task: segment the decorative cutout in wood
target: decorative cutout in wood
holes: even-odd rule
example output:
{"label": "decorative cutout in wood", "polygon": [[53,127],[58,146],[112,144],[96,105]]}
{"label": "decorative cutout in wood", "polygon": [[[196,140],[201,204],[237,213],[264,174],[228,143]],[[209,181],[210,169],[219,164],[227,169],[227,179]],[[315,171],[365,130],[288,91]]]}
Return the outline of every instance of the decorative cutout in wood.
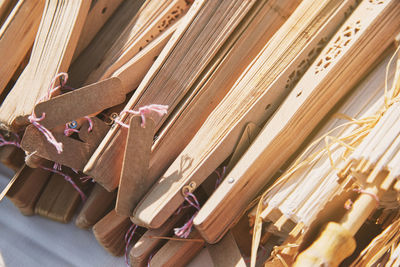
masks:
{"label": "decorative cutout in wood", "polygon": [[360,20],[357,20],[355,23],[353,22],[348,25],[344,29],[333,44],[322,57],[318,62],[315,69],[315,75],[325,70],[343,51],[347,47],[351,44],[354,39],[353,37],[359,32],[362,26]]}
{"label": "decorative cutout in wood", "polygon": [[292,89],[300,79],[305,72],[307,70],[317,57],[325,46],[328,40],[327,38],[322,38],[318,43],[315,48],[312,49],[307,56],[307,58],[302,61],[293,72],[289,75],[285,89],[288,90]]}

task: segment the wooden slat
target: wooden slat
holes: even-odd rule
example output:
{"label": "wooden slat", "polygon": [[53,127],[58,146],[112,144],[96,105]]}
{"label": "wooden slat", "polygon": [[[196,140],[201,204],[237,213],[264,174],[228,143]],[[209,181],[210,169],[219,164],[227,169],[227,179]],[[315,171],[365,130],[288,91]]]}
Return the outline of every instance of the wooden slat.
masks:
{"label": "wooden slat", "polygon": [[[3,60],[3,62],[0,66],[0,94],[5,89],[7,84],[11,79],[32,46],[39,26],[45,2],[44,0],[35,1],[25,0],[23,1],[19,1],[10,14],[0,29],[0,57],[8,60]],[[4,6],[0,4],[0,8]],[[10,49],[12,49],[12,53],[10,53]]]}
{"label": "wooden slat", "polygon": [[[150,262],[150,266],[176,267],[185,266],[197,255],[204,246],[204,242],[196,242],[188,240],[178,241],[170,240],[153,256]],[[197,240],[201,240],[200,236],[197,232],[193,232],[189,237]]]}
{"label": "wooden slat", "polygon": [[20,168],[20,170],[14,175],[17,176],[16,180],[10,189],[7,194],[7,198],[17,207],[18,207],[22,214],[27,215],[33,215],[35,206],[40,196],[50,177],[50,173],[40,168],[34,169],[29,168],[29,167],[25,165]]}
{"label": "wooden slat", "polygon": [[[76,47],[72,61],[73,62],[89,44],[107,21],[111,17],[121,4],[124,0],[97,0],[93,1],[88,14]],[[136,0],[134,0],[130,2],[139,2]]]}
{"label": "wooden slat", "polygon": [[75,224],[77,227],[86,229],[94,225],[102,218],[113,208],[114,208],[114,204],[117,192],[109,192],[99,185],[95,184],[93,189],[90,194],[88,198],[85,202],[81,210],[75,220]]}
{"label": "wooden slat", "polygon": [[145,0],[133,0],[131,1],[124,1],[89,44],[80,54],[78,58],[73,62],[69,70],[69,79],[68,83],[72,86],[77,88],[83,86],[85,81],[90,73],[92,71],[100,64],[104,56],[116,41],[123,31],[125,27],[132,19],[138,11]]}

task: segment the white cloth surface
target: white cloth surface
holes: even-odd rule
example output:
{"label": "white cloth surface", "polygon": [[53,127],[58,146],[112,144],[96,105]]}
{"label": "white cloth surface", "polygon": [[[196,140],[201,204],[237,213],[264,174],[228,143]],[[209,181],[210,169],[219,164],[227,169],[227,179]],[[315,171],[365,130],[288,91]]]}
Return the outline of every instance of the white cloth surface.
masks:
{"label": "white cloth surface", "polygon": [[[49,266],[54,267],[74,266],[85,267],[96,267],[125,266],[124,257],[114,257],[107,253],[97,242],[91,230],[83,230],[76,227],[73,222],[67,224],[63,224],[46,219],[39,216],[23,216],[15,206],[6,198],[0,204],[0,266],[15,267],[45,267]],[[203,250],[189,265],[190,267],[213,266],[207,250]],[[0,192],[6,186],[13,174],[3,166],[0,166]]]}

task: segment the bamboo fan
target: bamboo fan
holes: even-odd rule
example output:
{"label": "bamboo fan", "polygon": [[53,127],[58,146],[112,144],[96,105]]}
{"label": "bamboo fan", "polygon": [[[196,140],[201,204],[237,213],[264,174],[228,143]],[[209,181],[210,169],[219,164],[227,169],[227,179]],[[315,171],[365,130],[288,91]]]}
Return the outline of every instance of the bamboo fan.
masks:
{"label": "bamboo fan", "polygon": [[[17,131],[26,126],[28,122],[27,117],[31,114],[36,103],[47,91],[51,81],[56,74],[63,71],[67,71],[75,48],[87,14],[90,6],[90,1],[69,1],[47,0],[41,22],[33,49],[31,58],[28,65],[7,97],[0,108],[0,118],[3,128],[8,130]],[[31,89],[26,92],[27,87]]]}
{"label": "bamboo fan", "polygon": [[[137,109],[142,106],[152,103],[165,104],[169,105],[168,116],[172,112],[196,81],[242,19],[251,8],[255,1],[235,2],[230,1],[210,2],[196,1],[185,16],[173,36],[157,59],[128,103],[125,109]],[[122,160],[127,131],[116,125],[107,135],[91,158],[85,168],[85,172],[93,176],[95,180],[109,190],[113,190],[118,184],[118,179],[122,166]],[[156,131],[161,127],[165,118],[155,118]],[[127,124],[127,117],[125,113],[120,119]],[[217,9],[223,11],[223,14],[214,15]],[[160,91],[160,87],[166,89]]]}
{"label": "bamboo fan", "polygon": [[[0,56],[3,58],[7,58],[0,67],[0,76],[2,77],[0,80],[0,92],[3,92],[7,84],[11,79],[19,66],[25,58],[33,44],[43,11],[45,1],[32,1],[26,0],[24,1],[18,1],[18,2],[0,29]],[[12,1],[3,1],[1,8],[8,2]],[[10,53],[10,47],[14,48],[12,53]],[[16,47],[15,44],[19,44]]]}
{"label": "bamboo fan", "polygon": [[70,77],[68,82],[72,87],[77,88],[82,86],[91,72],[101,63],[104,56],[111,48],[121,35],[125,28],[132,19],[133,16],[134,18],[145,0],[136,0],[134,1],[124,1],[104,25],[92,40],[81,53],[80,52],[78,57],[76,51],[74,54],[75,59],[71,65],[68,72]]}
{"label": "bamboo fan", "polygon": [[[398,93],[400,72],[400,68],[398,63],[394,80],[393,87],[390,93],[385,92],[385,101],[383,111],[377,112],[377,122],[368,134],[350,156],[348,161],[339,173],[340,176],[354,178],[361,188],[361,194],[354,203],[347,214],[341,219],[339,223],[333,222],[328,223],[314,243],[297,257],[296,262],[297,266],[308,266],[317,262],[333,264],[335,266],[354,251],[355,243],[353,236],[372,212],[382,203],[381,199],[390,196],[390,191],[398,175],[396,172],[397,166],[391,167],[396,160],[397,148],[398,144],[397,137],[399,132],[396,128],[397,119],[396,118],[399,112],[399,106],[396,100]],[[339,258],[333,255],[335,247],[343,245],[346,249]],[[327,246],[327,249],[319,249],[320,245]],[[396,203],[397,199],[395,194],[392,201]],[[340,239],[341,244],[337,243]]]}
{"label": "bamboo fan", "polygon": [[[236,143],[245,125],[250,122],[261,126],[291,88],[291,81],[298,78],[290,75],[294,72],[298,76],[304,68],[302,61],[312,60],[313,56],[320,51],[321,41],[326,35],[324,26],[335,12],[336,8],[342,5],[337,2],[324,1],[317,7],[313,1],[303,1],[292,15],[273,37],[240,77],[228,94],[210,115],[190,142],[138,206],[133,215],[136,222],[151,227],[157,227],[163,223],[183,201],[181,191],[184,186],[192,182],[198,186],[232,153]],[[305,31],[309,33],[306,39],[302,33]],[[331,25],[331,32],[335,29],[337,25]],[[294,23],[300,27],[293,28]],[[286,86],[286,90],[280,90]]]}
{"label": "bamboo fan", "polygon": [[[125,172],[132,177],[132,169],[135,169],[135,176],[131,179],[139,181],[139,169],[133,167],[132,161],[140,150],[131,148],[130,151],[135,151],[132,160],[128,160],[125,152],[124,165],[120,179],[120,188],[119,192],[129,190],[131,196],[135,198],[135,201],[130,200],[130,213],[125,215],[130,215],[132,211],[140,199],[147,191],[150,186],[154,183],[161,173],[189,141],[194,132],[201,124],[212,107],[209,103],[213,99],[212,105],[215,106],[233,83],[235,78],[239,76],[241,70],[243,70],[259,50],[262,44],[266,43],[268,39],[265,36],[272,33],[274,25],[279,25],[283,19],[270,6],[266,5],[264,1],[257,1],[238,27],[231,35],[229,39],[223,46],[213,61],[213,64],[207,68],[207,74],[198,85],[199,89],[195,88],[196,96],[194,93],[184,100],[183,104],[177,108],[176,114],[168,123],[158,136],[151,156],[151,163],[149,173],[144,179],[146,182],[136,183],[136,186],[124,186]],[[184,133],[188,136],[183,143],[181,139],[175,139],[178,132],[182,139]],[[271,13],[281,20],[276,20],[266,15]],[[119,203],[117,199],[116,209],[119,213]],[[148,155],[142,155],[141,159],[146,158]],[[141,132],[140,127],[134,132]],[[142,137],[143,142],[147,139]],[[260,41],[254,42],[255,39]],[[196,123],[192,123],[195,119]]]}
{"label": "bamboo fan", "polygon": [[[282,181],[278,180],[277,184],[266,196],[263,201],[265,205],[261,216],[264,221],[273,221],[277,230],[289,232],[295,224],[301,222],[305,227],[309,226],[325,203],[341,191],[341,180],[336,176],[337,171],[334,166],[340,166],[344,164],[344,158],[343,156],[348,148],[339,143],[334,143],[334,140],[327,137],[315,144],[302,158],[306,159],[312,155],[324,150],[327,146],[327,142],[333,144],[328,147],[329,153],[320,153],[311,162]],[[342,118],[337,118],[337,114],[344,114],[351,118],[364,118],[375,114],[381,107],[383,103],[382,94],[384,92],[386,68],[389,59],[381,62],[379,66],[351,93],[351,95],[340,108],[336,109],[334,113],[325,124],[311,143],[313,144],[327,133],[332,136],[347,143],[351,143],[344,138],[357,130],[363,130],[362,125],[352,124],[339,128],[340,125],[346,124],[346,120]],[[250,220],[254,222],[257,208],[254,207]],[[287,229],[282,229],[285,224],[293,226]],[[353,148],[358,143],[353,143]]]}
{"label": "bamboo fan", "polygon": [[[286,16],[282,17],[282,12],[278,13],[274,7],[280,8],[285,10],[286,14],[290,14],[299,3],[295,1],[286,2],[286,6],[282,1],[274,2],[274,6],[269,6],[263,1],[257,1],[238,27],[232,34],[221,50],[215,57],[213,64],[208,69],[208,75],[203,77],[195,86],[191,93],[178,108],[179,111],[174,114],[163,126],[160,130],[154,145],[153,145],[148,178],[153,183],[161,176],[163,172],[173,161],[190,141],[204,122],[207,117],[232,87],[235,81],[239,78],[241,74],[256,56],[271,37],[286,20]],[[175,136],[180,135],[179,141]]]}
{"label": "bamboo fan", "polygon": [[142,9],[138,12],[138,16],[134,18],[121,35],[114,45],[104,57],[100,66],[95,71],[91,73],[86,83],[92,83],[108,77],[147,45],[163,31],[175,23],[179,17],[184,15],[190,6],[189,1],[180,0],[156,1],[148,1],[143,5]]}
{"label": "bamboo fan", "polygon": [[[338,101],[357,83],[379,56],[371,57],[371,53],[382,53],[391,42],[395,34],[399,29],[399,25],[387,18],[395,18],[400,11],[397,1],[390,1],[377,5],[368,1],[363,1],[348,18],[300,80],[281,106],[265,126],[255,141],[196,217],[194,222],[197,228],[208,242],[217,242],[233,223],[234,219],[242,213],[262,187],[268,183],[275,172],[286,162],[334,105]],[[380,38],[376,38],[377,30],[381,33],[387,30],[383,46]],[[257,226],[254,239],[258,239],[261,231]],[[371,14],[368,19],[365,19],[365,14]],[[253,256],[257,248],[253,248]],[[344,39],[343,36],[347,36],[349,40]],[[268,163],[268,169],[264,168]]]}
{"label": "bamboo fan", "polygon": [[[122,4],[123,0],[98,0],[92,2],[89,12],[87,16],[80,36],[73,56],[72,61],[73,62],[89,44],[95,37],[96,35],[121,4]],[[141,1],[134,0],[133,2],[139,2]]]}
{"label": "bamboo fan", "polygon": [[[54,129],[54,137],[62,143],[66,149],[61,155],[34,126],[28,126],[22,141],[23,150],[30,152],[36,152],[37,155],[47,159],[55,161],[75,169],[82,170],[89,158],[104,136],[108,128],[102,121],[96,118],[91,119],[93,126],[89,134],[83,125],[79,133],[79,138],[85,141],[85,145],[79,142],[65,136],[59,127],[74,120],[78,121],[85,116],[93,115],[105,109],[115,106],[124,102],[126,93],[131,90],[129,86],[136,86],[143,77],[153,61],[150,57],[158,54],[176,28],[175,25],[168,29],[147,46],[119,70],[117,76],[105,80],[98,83],[92,84],[52,98],[36,105],[34,110],[35,114],[46,114],[46,117],[41,121],[41,125],[49,129]],[[68,113],[63,112],[67,109],[69,109]],[[72,157],[77,154],[81,157]]]}

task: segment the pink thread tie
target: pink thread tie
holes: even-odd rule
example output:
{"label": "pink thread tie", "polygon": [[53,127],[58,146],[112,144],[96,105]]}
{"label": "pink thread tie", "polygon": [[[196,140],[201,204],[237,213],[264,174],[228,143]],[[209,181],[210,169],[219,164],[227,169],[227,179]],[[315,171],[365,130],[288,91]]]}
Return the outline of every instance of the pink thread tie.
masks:
{"label": "pink thread tie", "polygon": [[3,135],[0,134],[0,147],[7,145],[11,145],[15,146],[19,148],[21,148],[20,144],[19,137],[18,135],[14,134],[17,138],[17,140],[15,141],[9,141],[5,139]]}
{"label": "pink thread tie", "polygon": [[[59,154],[63,151],[63,147],[62,143],[58,142],[53,135],[49,130],[39,123],[41,121],[45,118],[45,114],[44,112],[40,118],[36,117],[36,115],[33,110],[33,112],[28,118],[30,123],[34,125],[46,138],[48,142],[52,144],[56,149],[58,154]],[[52,94],[59,89],[65,85],[68,79],[68,74],[63,72],[58,74],[52,79],[52,80],[49,88],[46,95],[40,99],[37,103],[39,103],[47,100],[50,99]],[[60,79],[60,85],[55,87],[56,79]]]}
{"label": "pink thread tie", "polygon": [[174,228],[174,231],[175,235],[181,238],[188,238],[190,233],[191,233],[193,226],[193,221],[195,217],[198,213],[200,209],[200,205],[196,197],[191,193],[189,191],[185,197],[185,200],[192,206],[198,210],[192,215],[192,216],[182,227],[178,228]]}
{"label": "pink thread tie", "polygon": [[55,163],[53,167],[53,169],[40,165],[41,168],[50,172],[58,174],[64,177],[65,180],[71,184],[74,188],[80,195],[83,202],[87,201],[86,200],[86,196],[83,192],[76,184],[72,179],[71,177],[61,171],[61,165],[57,163]]}
{"label": "pink thread tie", "polygon": [[[142,121],[141,125],[144,129],[146,121],[146,114],[151,114],[149,113],[154,112],[156,113],[161,117],[166,114],[167,114],[168,106],[164,105],[155,104],[151,104],[151,105],[140,107],[138,111],[130,110],[125,110],[121,111],[120,116],[124,114],[125,113],[133,114],[135,116],[141,116]],[[116,118],[115,122],[123,127],[128,128],[129,128],[129,125],[123,122]]]}
{"label": "pink thread tie", "polygon": [[95,183],[94,179],[90,176],[86,176],[78,178],[80,179],[82,183],[87,183],[85,182],[92,181],[90,182]]}
{"label": "pink thread tie", "polygon": [[65,124],[64,135],[66,136],[70,136],[74,133],[79,133],[79,130],[75,129],[69,127],[69,123],[67,123]]}
{"label": "pink thread tie", "polygon": [[154,253],[150,255],[148,260],[147,267],[150,267],[150,263],[152,258],[154,255]]}
{"label": "pink thread tie", "polygon": [[91,132],[93,128],[93,124],[92,119],[88,116],[83,117],[88,121],[89,125],[88,130],[88,132]]}
{"label": "pink thread tie", "polygon": [[125,244],[126,242],[125,251],[125,262],[128,267],[130,266],[129,262],[128,251],[130,243],[136,230],[138,226],[132,223],[132,224],[128,230],[125,235]]}
{"label": "pink thread tie", "polygon": [[370,196],[374,199],[375,199],[377,206],[379,206],[380,201],[377,195],[362,189],[358,188],[354,188],[353,191],[354,191],[361,194],[366,194]]}

